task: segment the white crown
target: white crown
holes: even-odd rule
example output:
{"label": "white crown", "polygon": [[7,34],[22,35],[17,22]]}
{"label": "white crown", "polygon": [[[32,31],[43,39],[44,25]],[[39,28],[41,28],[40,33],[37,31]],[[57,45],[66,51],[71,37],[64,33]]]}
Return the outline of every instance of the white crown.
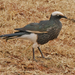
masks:
{"label": "white crown", "polygon": [[60,11],[56,11],[52,13],[52,16],[58,15],[62,15],[63,17],[63,13],[59,12]]}

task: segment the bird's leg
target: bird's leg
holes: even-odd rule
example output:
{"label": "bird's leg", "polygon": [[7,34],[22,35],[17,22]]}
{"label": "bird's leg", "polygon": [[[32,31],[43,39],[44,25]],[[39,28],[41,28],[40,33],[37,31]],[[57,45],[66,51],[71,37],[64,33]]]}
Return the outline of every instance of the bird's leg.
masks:
{"label": "bird's leg", "polygon": [[35,59],[34,52],[34,48],[32,48],[33,52],[33,59]]}
{"label": "bird's leg", "polygon": [[40,51],[42,57],[45,58],[40,48],[38,46],[38,50]]}
{"label": "bird's leg", "polygon": [[51,58],[45,58],[40,48],[38,47],[39,50],[41,54],[42,58],[49,59]]}
{"label": "bird's leg", "polygon": [[34,48],[32,48],[33,52],[33,60],[36,61],[37,61],[35,58]]}

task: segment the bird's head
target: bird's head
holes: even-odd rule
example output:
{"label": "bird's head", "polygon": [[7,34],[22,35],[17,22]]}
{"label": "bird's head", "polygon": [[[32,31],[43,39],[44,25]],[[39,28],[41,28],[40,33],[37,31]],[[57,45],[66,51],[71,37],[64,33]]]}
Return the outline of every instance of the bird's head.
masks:
{"label": "bird's head", "polygon": [[66,18],[67,20],[67,17],[63,15],[64,14],[58,11],[56,11],[51,14],[51,18],[57,19]]}

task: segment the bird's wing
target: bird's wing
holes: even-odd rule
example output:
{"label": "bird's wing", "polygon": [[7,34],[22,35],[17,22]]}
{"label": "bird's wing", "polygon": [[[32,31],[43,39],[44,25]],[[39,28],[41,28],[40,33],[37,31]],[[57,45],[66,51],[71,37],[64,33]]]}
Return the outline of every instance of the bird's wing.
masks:
{"label": "bird's wing", "polygon": [[47,33],[47,28],[50,26],[45,24],[48,24],[48,21],[41,21],[38,23],[31,23],[22,28],[18,28],[14,30],[24,31],[36,33]]}

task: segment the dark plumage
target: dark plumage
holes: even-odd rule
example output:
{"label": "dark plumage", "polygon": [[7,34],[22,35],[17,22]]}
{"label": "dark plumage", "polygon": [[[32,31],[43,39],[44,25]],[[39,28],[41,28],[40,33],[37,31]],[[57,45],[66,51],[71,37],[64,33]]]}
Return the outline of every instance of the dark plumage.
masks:
{"label": "dark plumage", "polygon": [[62,25],[60,21],[61,18],[66,18],[66,19],[68,18],[64,16],[61,12],[57,11],[56,11],[52,13],[50,19],[45,21],[41,21],[38,23],[31,23],[22,28],[18,28],[14,30],[18,30],[18,31],[12,34],[1,35],[0,37],[1,37],[7,40],[15,37],[18,38],[23,38],[31,40],[33,43],[33,48],[32,46],[33,52],[33,59],[35,60],[34,52],[34,48],[36,48],[36,46],[39,50],[43,58],[44,58],[44,57],[39,47],[40,43],[41,45],[46,43],[50,40],[52,40],[56,38],[58,37],[56,36],[58,36],[60,31],[62,27]]}

